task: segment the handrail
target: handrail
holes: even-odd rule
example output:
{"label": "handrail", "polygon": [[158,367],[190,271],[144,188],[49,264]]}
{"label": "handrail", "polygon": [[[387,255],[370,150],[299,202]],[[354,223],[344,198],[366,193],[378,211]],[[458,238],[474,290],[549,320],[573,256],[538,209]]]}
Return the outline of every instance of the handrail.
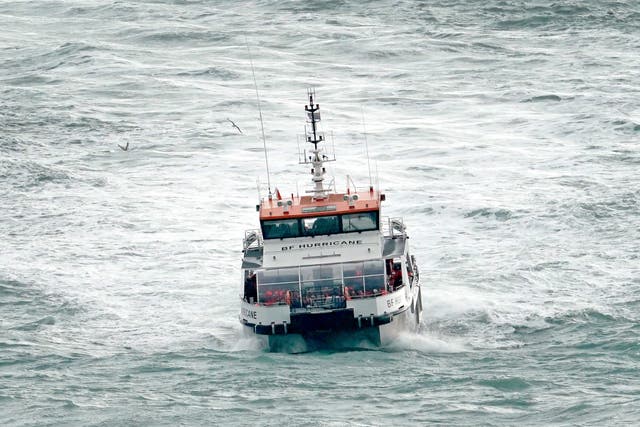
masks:
{"label": "handrail", "polygon": [[245,236],[243,240],[243,251],[253,247],[258,248],[263,246],[263,239],[260,230],[254,229],[245,231]]}
{"label": "handrail", "polygon": [[406,237],[406,228],[403,221],[403,218],[399,217],[383,217],[381,222],[383,235],[390,237],[402,236]]}

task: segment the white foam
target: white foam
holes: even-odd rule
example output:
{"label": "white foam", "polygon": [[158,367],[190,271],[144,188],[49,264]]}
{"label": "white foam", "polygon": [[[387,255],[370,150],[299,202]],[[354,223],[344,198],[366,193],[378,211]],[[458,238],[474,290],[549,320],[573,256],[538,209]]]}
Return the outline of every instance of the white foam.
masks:
{"label": "white foam", "polygon": [[414,350],[423,353],[457,353],[469,351],[459,339],[453,337],[437,336],[431,333],[420,333],[402,332],[387,348],[395,350]]}
{"label": "white foam", "polygon": [[236,340],[232,343],[228,350],[228,351],[232,352],[253,351],[261,351],[265,349],[265,344],[255,337],[241,336]]}

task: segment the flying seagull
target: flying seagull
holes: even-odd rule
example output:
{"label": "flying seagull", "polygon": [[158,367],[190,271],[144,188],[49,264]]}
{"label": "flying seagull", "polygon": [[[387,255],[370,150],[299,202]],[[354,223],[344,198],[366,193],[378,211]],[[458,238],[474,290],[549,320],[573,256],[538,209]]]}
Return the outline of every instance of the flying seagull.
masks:
{"label": "flying seagull", "polygon": [[243,133],[239,127],[231,120],[228,117],[227,119],[232,125],[232,126],[238,130],[240,134],[244,134]]}
{"label": "flying seagull", "polygon": [[118,147],[124,151],[128,151],[129,146],[129,142],[127,142],[125,146],[123,146],[119,144],[118,143]]}

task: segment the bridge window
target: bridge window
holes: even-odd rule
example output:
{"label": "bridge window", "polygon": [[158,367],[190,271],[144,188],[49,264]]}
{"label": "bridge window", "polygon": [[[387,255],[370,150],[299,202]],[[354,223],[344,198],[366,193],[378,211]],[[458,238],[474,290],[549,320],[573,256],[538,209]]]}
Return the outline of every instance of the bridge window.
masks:
{"label": "bridge window", "polygon": [[320,217],[302,218],[304,235],[309,236],[336,234],[340,232],[339,225],[338,216],[324,216]]}
{"label": "bridge window", "polygon": [[375,230],[378,228],[377,211],[371,212],[366,212],[351,214],[341,215],[342,223],[342,228],[343,232],[351,232],[360,231]]}
{"label": "bridge window", "polygon": [[366,212],[338,215],[284,219],[278,220],[265,220],[261,222],[263,239],[280,239],[307,236],[329,235],[333,234],[374,230],[378,229],[378,211]]}
{"label": "bridge window", "polygon": [[300,237],[300,231],[298,219],[286,219],[284,220],[263,221],[262,224],[263,237],[266,239],[284,238],[295,237]]}

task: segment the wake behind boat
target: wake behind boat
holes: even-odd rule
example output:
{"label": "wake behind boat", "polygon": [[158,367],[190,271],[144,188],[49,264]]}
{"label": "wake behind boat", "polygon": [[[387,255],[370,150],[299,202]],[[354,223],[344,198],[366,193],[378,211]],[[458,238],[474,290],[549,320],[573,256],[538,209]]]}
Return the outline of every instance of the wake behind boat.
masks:
{"label": "wake behind boat", "polygon": [[337,193],[331,185],[324,186],[325,162],[334,161],[326,153],[323,134],[319,131],[320,114],[319,105],[314,103],[314,93],[310,91],[304,140],[314,145],[309,151],[305,151],[300,163],[311,166],[313,189],[305,196],[281,197],[279,190],[263,199],[257,207],[261,230],[250,230],[245,233],[243,249],[240,321],[248,333],[266,339],[271,350],[288,349],[296,342],[315,347],[322,345],[355,347],[388,344],[400,331],[415,330],[419,324],[422,310],[421,291],[417,264],[409,249],[408,236],[402,219],[381,217],[381,206],[386,197],[371,185],[364,191],[358,191],[349,184],[345,193]]}

